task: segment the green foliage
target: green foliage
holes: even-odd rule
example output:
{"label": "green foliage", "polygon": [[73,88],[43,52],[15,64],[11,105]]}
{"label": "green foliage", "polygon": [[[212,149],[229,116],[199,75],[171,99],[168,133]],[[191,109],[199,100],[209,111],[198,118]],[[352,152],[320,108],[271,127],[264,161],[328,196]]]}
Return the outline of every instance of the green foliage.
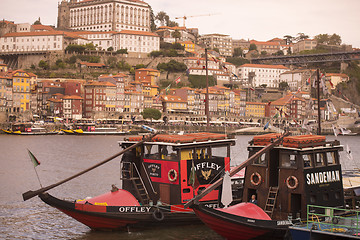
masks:
{"label": "green foliage", "polygon": [[30,69],[34,70],[35,68],[36,70],[36,66],[33,64],[31,64]]}
{"label": "green foliage", "polygon": [[111,68],[115,68],[117,65],[117,58],[115,57],[109,57],[107,61],[107,65]]}
{"label": "green foliage", "polygon": [[182,50],[186,49],[185,48],[185,46],[184,46],[179,43],[174,43],[173,45],[173,49]]}
{"label": "green foliage", "polygon": [[351,82],[352,80],[355,83],[358,94],[360,94],[360,69],[359,62],[355,61],[354,61],[350,63],[349,66],[345,72],[349,77]]}
{"label": "green foliage", "polygon": [[177,39],[181,38],[181,34],[177,29],[173,32],[172,32],[171,36],[176,39]]}
{"label": "green foliage", "polygon": [[218,53],[220,52],[218,48],[213,48],[214,51]]}
{"label": "green foliage", "polygon": [[239,47],[234,49],[233,57],[241,57],[243,55],[243,51],[242,48]]}
{"label": "green foliage", "polygon": [[283,56],[284,54],[285,53],[281,50],[278,51],[272,55],[279,56]]}
{"label": "green foliage", "polygon": [[269,54],[265,51],[261,51],[261,56],[267,56]]}
{"label": "green foliage", "polygon": [[150,28],[151,32],[155,32],[156,30],[155,18],[153,10],[149,4],[150,10]]}
{"label": "green foliage", "polygon": [[120,49],[116,51],[116,54],[128,54],[128,53],[127,49]]}
{"label": "green foliage", "polygon": [[138,64],[135,66],[135,70],[136,69],[146,68],[146,65],[142,64]]}
{"label": "green foliage", "polygon": [[[189,78],[188,78],[192,88],[206,88],[206,76],[198,75],[189,75]],[[216,85],[216,81],[214,77],[212,76],[208,76],[209,86],[213,86]]]}
{"label": "green foliage", "polygon": [[60,59],[58,59],[55,64],[56,66],[57,67],[63,69],[67,68],[66,67],[66,64]]}
{"label": "green foliage", "polygon": [[131,70],[131,66],[126,62],[124,60],[117,63],[117,68],[123,71],[129,71]]}
{"label": "green foliage", "polygon": [[46,61],[42,60],[40,60],[38,66],[43,69],[45,70],[49,69],[49,65]]}
{"label": "green foliage", "polygon": [[319,34],[314,37],[318,44],[335,45],[340,45],[342,41],[340,36],[334,33],[330,36],[329,34]]}
{"label": "green foliage", "polygon": [[85,50],[86,49],[85,46],[74,44],[69,44],[66,48],[65,50],[70,53],[83,53]]}
{"label": "green foliage", "polygon": [[93,63],[99,63],[100,61],[100,56],[89,56],[89,58],[88,62]]}
{"label": "green foliage", "polygon": [[279,87],[282,91],[283,90],[289,87],[288,83],[286,82],[281,82],[279,83]]}
{"label": "green foliage", "polygon": [[113,47],[109,47],[108,49],[107,47],[107,51],[111,51],[110,52],[114,51],[114,48]]}
{"label": "green foliage", "polygon": [[149,53],[149,56],[152,57],[158,57],[162,55],[164,53],[161,51],[153,51]]}
{"label": "green foliage", "polygon": [[89,44],[85,44],[84,47],[88,50],[96,50],[96,48],[94,44],[92,43],[87,43]]}
{"label": "green foliage", "polygon": [[247,59],[239,57],[230,57],[226,59],[226,61],[235,65],[236,66],[240,66],[247,63],[249,63],[251,62]]}
{"label": "green foliage", "polygon": [[71,58],[65,60],[66,63],[71,64],[75,64],[77,59],[77,56],[73,55],[70,57]]}
{"label": "green foliage", "polygon": [[166,12],[162,11],[161,11],[159,12],[158,12],[155,18],[157,20],[159,20],[161,25],[163,26],[167,26],[170,19]]}
{"label": "green foliage", "polygon": [[160,63],[157,65],[157,69],[160,70],[162,70],[170,72],[182,72],[186,70],[187,68],[187,67],[184,63],[175,61],[176,60],[171,60],[167,63]]}
{"label": "green foliage", "polygon": [[161,118],[162,114],[161,113],[158,109],[146,108],[141,113],[141,115],[142,115],[144,119],[148,119],[149,118],[152,120],[153,119],[157,120]]}
{"label": "green foliage", "polygon": [[250,44],[249,51],[253,50],[257,50],[257,46],[254,44]]}

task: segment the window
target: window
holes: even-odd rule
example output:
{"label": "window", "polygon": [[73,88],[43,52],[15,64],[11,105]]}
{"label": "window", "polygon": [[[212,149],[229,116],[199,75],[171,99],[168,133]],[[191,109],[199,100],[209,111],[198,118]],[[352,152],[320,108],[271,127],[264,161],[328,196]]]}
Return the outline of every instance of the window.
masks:
{"label": "window", "polygon": [[266,153],[263,154],[259,157],[256,159],[255,159],[253,164],[258,165],[266,165]]}
{"label": "window", "polygon": [[318,166],[323,166],[325,165],[325,161],[323,160],[325,160],[324,155],[324,153],[316,153],[315,155],[315,159],[314,159],[315,161],[315,165]]}
{"label": "window", "polygon": [[313,166],[312,159],[312,155],[310,154],[305,154],[307,155],[302,155],[302,157],[304,164],[304,168],[311,167]]}
{"label": "window", "polygon": [[327,164],[329,165],[336,164],[336,152],[326,152]]}
{"label": "window", "polygon": [[296,165],[296,155],[288,153],[282,153],[281,156],[281,167],[288,168],[294,168],[298,167]]}

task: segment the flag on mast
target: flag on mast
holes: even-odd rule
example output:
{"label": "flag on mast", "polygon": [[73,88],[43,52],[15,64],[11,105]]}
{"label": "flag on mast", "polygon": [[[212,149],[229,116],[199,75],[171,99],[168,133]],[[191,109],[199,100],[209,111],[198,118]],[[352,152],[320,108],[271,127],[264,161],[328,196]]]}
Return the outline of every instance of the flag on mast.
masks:
{"label": "flag on mast", "polygon": [[179,76],[176,80],[175,78],[175,83],[178,84],[180,82],[181,78],[181,76]]}
{"label": "flag on mast", "polygon": [[40,165],[40,163],[34,155],[29,149],[28,151],[28,155],[29,153],[30,158],[34,165],[34,167],[38,167],[36,166]]}

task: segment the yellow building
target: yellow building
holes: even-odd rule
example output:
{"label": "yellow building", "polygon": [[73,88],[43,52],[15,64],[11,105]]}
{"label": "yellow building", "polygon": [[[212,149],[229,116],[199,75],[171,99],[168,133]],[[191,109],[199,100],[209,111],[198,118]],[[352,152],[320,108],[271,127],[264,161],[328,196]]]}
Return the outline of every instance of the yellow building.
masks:
{"label": "yellow building", "polygon": [[31,98],[30,89],[30,74],[22,70],[17,70],[12,73],[13,86],[13,103],[14,111],[17,112],[23,112],[27,110],[30,110],[30,96]]}
{"label": "yellow building", "polygon": [[261,117],[259,118],[265,117],[265,109],[266,103],[250,102],[246,102],[246,116],[249,117]]}
{"label": "yellow building", "polygon": [[184,50],[187,52],[195,52],[195,44],[193,42],[189,41],[183,41],[181,42],[177,42],[180,43],[183,47],[184,45]]}

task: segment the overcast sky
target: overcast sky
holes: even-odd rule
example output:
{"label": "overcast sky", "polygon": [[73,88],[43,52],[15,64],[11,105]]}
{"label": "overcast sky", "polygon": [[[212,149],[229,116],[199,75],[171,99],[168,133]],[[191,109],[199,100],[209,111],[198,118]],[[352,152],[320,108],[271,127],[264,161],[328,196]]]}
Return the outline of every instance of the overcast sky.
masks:
{"label": "overcast sky", "polygon": [[[155,15],[160,11],[164,11],[169,15],[171,20],[178,22],[181,27],[184,24],[182,19],[175,19],[175,17],[203,15],[211,14],[211,16],[205,16],[189,17],[186,21],[186,27],[199,29],[200,34],[218,33],[230,35],[234,39],[254,39],[260,41],[266,41],[276,37],[282,38],[286,35],[297,36],[298,33],[303,33],[310,36],[311,38],[318,34],[326,33],[331,34],[335,33],[341,36],[343,44],[351,44],[355,47],[360,48],[360,0],[183,0],[179,1],[173,0],[145,0],[152,8]],[[48,25],[56,25],[57,21],[57,8],[59,0],[0,0],[0,18],[20,23],[28,22],[33,23],[39,16],[42,23]]]}

